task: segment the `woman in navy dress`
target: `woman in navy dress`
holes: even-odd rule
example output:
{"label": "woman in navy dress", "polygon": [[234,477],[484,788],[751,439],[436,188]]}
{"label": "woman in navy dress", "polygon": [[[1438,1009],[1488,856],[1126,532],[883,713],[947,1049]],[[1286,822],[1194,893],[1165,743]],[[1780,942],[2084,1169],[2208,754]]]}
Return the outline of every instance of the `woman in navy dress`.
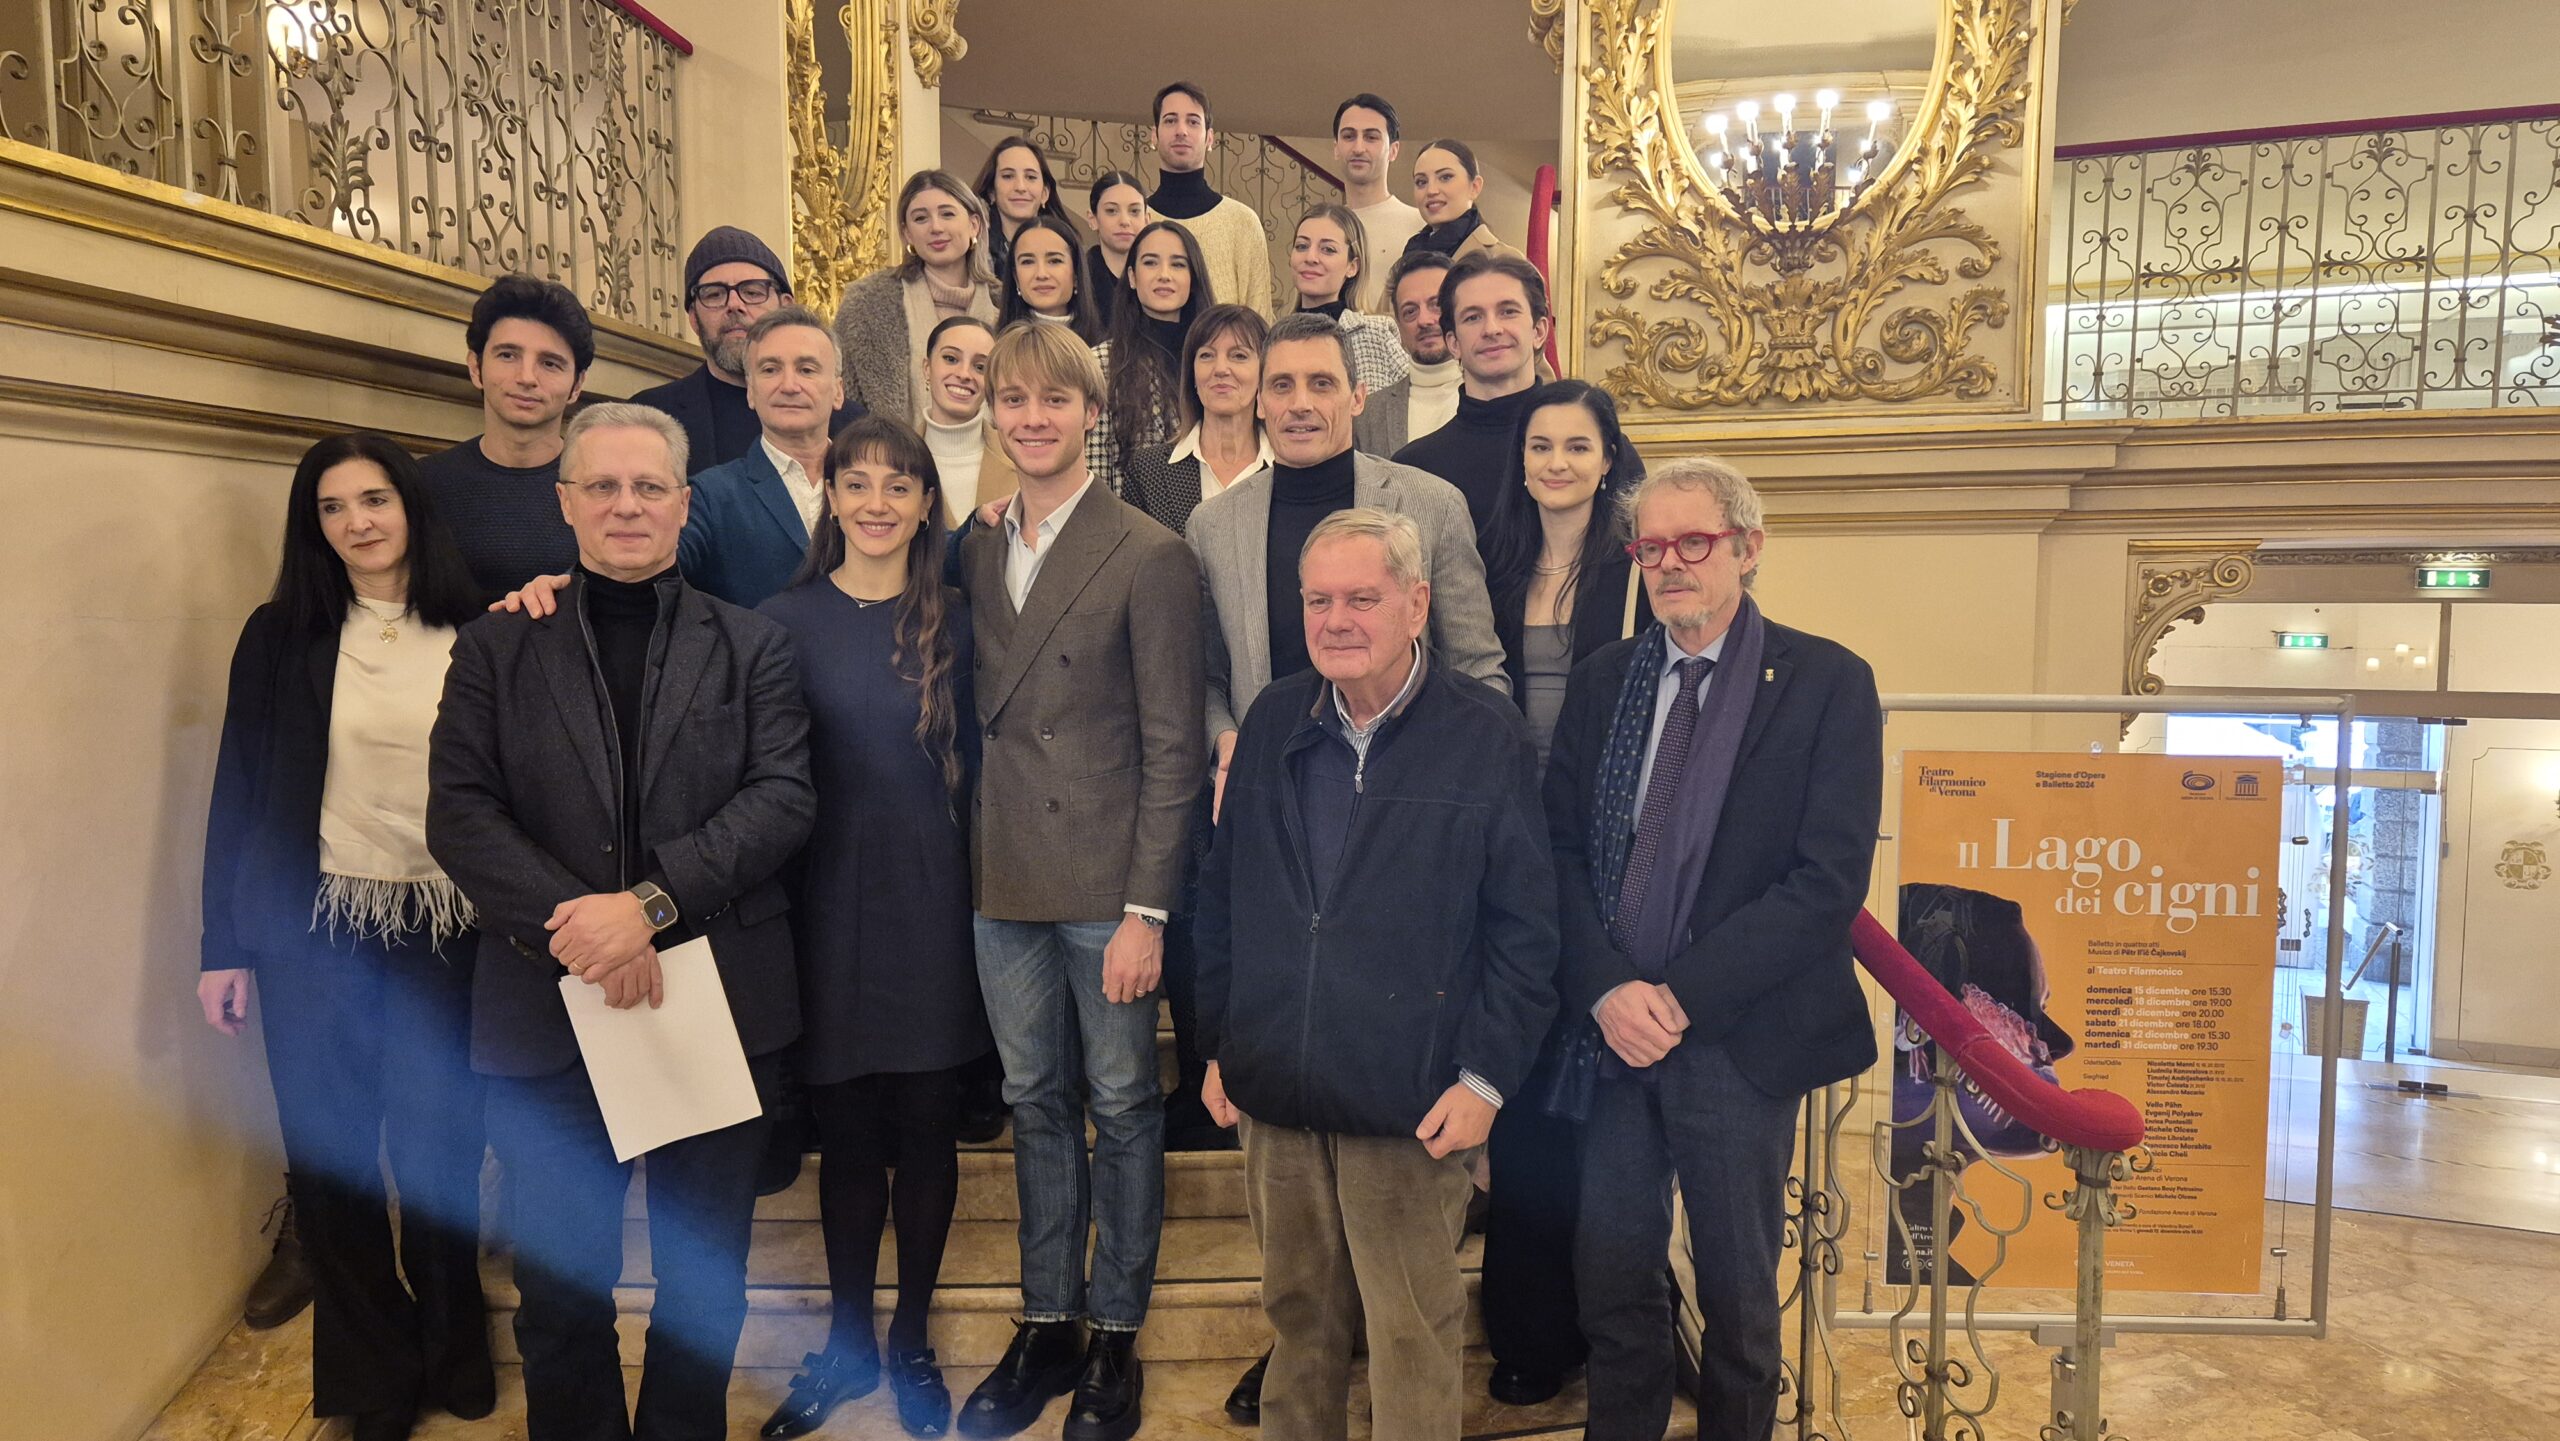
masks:
{"label": "woman in navy dress", "polygon": [[[795,891],[804,1011],[799,1062],[822,1147],[821,1212],[833,1303],[830,1335],[761,1432],[783,1438],[815,1431],[836,1406],[890,1381],[905,1429],[920,1437],[946,1434],[952,1409],[925,1326],[957,1195],[958,1069],[992,1049],[973,960],[966,795],[974,764],[971,627],[964,599],[940,582],[948,525],[938,475],[925,442],[904,424],[873,414],[839,432],[827,455],[825,505],[795,584],[760,608],[792,633],[806,702],[819,812]],[[899,1291],[884,1363],[873,1334],[874,1279],[884,1220],[894,1211]]]}

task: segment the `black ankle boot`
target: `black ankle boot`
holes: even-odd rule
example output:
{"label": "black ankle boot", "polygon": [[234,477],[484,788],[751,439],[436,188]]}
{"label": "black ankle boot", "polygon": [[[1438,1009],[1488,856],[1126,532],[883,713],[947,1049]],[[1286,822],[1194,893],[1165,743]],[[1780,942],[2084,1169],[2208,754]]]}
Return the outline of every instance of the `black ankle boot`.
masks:
{"label": "black ankle boot", "polygon": [[867,1351],[856,1354],[833,1350],[804,1355],[803,1372],[793,1378],[787,1399],[770,1415],[758,1434],[765,1438],[793,1438],[816,1431],[839,1404],[871,1393],[880,1383],[882,1371],[876,1352]]}
{"label": "black ankle boot", "polygon": [[1140,1427],[1144,1368],[1135,1353],[1136,1332],[1097,1330],[1094,1334],[1063,1430],[1063,1441],[1127,1441]]}
{"label": "black ankle boot", "polygon": [[262,1231],[272,1227],[277,1233],[270,1260],[247,1292],[243,1310],[244,1322],[253,1329],[270,1329],[291,1319],[312,1303],[314,1281],[299,1238],[293,1202],[289,1193],[272,1204]]}
{"label": "black ankle boot", "polygon": [[358,1413],[352,1419],[352,1441],[408,1441],[416,1423],[417,1409],[414,1403]]}
{"label": "black ankle boot", "polygon": [[1049,1400],[1074,1388],[1084,1364],[1085,1352],[1080,1325],[1072,1321],[1042,1322],[1018,1322],[1016,1337],[998,1364],[973,1392],[957,1418],[961,1434],[979,1439],[1015,1435],[1036,1420]]}
{"label": "black ankle boot", "polygon": [[936,1363],[936,1353],[929,1348],[899,1352],[892,1360],[888,1374],[902,1425],[910,1436],[930,1438],[948,1435],[952,1418],[953,1401]]}

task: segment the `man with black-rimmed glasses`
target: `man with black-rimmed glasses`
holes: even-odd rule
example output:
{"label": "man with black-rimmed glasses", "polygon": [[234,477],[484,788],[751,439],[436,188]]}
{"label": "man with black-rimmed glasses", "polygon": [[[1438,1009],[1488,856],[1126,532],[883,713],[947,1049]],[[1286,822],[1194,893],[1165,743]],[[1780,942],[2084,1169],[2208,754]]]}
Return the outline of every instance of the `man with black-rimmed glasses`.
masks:
{"label": "man with black-rimmed glasses", "polygon": [[[748,332],[756,320],[794,301],[788,272],[774,252],[757,237],[737,227],[719,226],[703,235],[686,261],[684,287],[687,319],[703,351],[705,363],[683,378],[635,394],[632,401],[654,407],[674,417],[685,430],[689,444],[689,474],[740,459],[756,447],[763,429],[748,400],[745,373]],[[848,401],[830,418],[829,436],[867,412],[859,402]]]}

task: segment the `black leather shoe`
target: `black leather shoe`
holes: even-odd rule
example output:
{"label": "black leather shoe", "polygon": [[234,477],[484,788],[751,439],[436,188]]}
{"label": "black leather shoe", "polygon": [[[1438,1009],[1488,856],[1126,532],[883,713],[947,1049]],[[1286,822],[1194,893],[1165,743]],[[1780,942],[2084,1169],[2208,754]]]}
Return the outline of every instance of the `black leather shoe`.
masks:
{"label": "black leather shoe", "polygon": [[1261,1396],[1272,1353],[1267,1351],[1241,1375],[1224,1403],[1225,1414],[1239,1425],[1258,1426],[1260,1422]]}
{"label": "black leather shoe", "polygon": [[1239,1150],[1238,1132],[1211,1124],[1198,1127],[1189,1127],[1178,1130],[1167,1128],[1163,1149],[1168,1152],[1210,1152]]}
{"label": "black leather shoe", "polygon": [[253,1329],[270,1329],[292,1319],[312,1303],[313,1281],[298,1234],[293,1204],[289,1194],[273,1203],[260,1232],[273,1228],[277,1236],[270,1260],[247,1292],[243,1310],[244,1321]]}
{"label": "black leather shoe", "polygon": [[892,1359],[888,1374],[901,1424],[910,1436],[930,1438],[948,1435],[952,1418],[952,1398],[938,1368],[936,1354],[931,1348],[902,1352]]}
{"label": "black leather shoe", "polygon": [[994,1142],[1002,1136],[1011,1119],[1011,1110],[999,1103],[988,1105],[972,1099],[965,1101],[955,1135],[964,1144],[983,1145]]}
{"label": "black leather shoe", "polygon": [[1493,1400],[1508,1406],[1522,1407],[1539,1405],[1554,1398],[1562,1390],[1563,1378],[1558,1374],[1533,1370],[1507,1363],[1496,1363],[1488,1382],[1488,1392]]}
{"label": "black leather shoe", "polygon": [[1036,1421],[1049,1400],[1074,1388],[1085,1361],[1080,1325],[1074,1321],[1022,1322],[1017,1324],[1017,1335],[998,1364],[972,1393],[956,1419],[960,1434],[981,1439],[1015,1435]]}
{"label": "black leather shoe", "polygon": [[1144,1366],[1135,1353],[1136,1332],[1097,1330],[1093,1336],[1063,1430],[1063,1441],[1126,1441],[1140,1429]]}
{"label": "black leather shoe", "polygon": [[352,1441],[408,1441],[416,1422],[416,1408],[413,1404],[356,1414],[352,1420]]}
{"label": "black leather shoe", "polygon": [[763,1438],[789,1438],[803,1436],[818,1429],[839,1404],[871,1393],[880,1384],[882,1369],[876,1353],[852,1354],[833,1350],[804,1354],[802,1373],[793,1377],[787,1398],[768,1418],[758,1433]]}

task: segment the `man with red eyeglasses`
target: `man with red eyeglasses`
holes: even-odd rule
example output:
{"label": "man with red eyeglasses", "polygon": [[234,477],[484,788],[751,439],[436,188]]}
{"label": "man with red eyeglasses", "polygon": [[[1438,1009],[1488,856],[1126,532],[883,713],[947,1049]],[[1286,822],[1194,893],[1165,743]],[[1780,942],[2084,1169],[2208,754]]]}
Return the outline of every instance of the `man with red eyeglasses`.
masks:
{"label": "man with red eyeglasses", "polygon": [[1780,1357],[1778,1267],[1797,1113],[1807,1092],[1867,1070],[1878,1054],[1847,938],[1866,895],[1882,800],[1881,714],[1871,668],[1839,644],[1764,620],[1748,592],[1765,544],[1760,500],[1746,478],[1721,462],[1696,456],[1659,465],[1631,495],[1632,545],[1658,624],[1591,655],[1574,670],[1555,733],[1545,794],[1558,868],[1562,955],[1557,984],[1567,1014],[1589,1015],[1591,1069],[1575,1273],[1588,1357],[1590,1441],[1658,1441],[1668,1425],[1675,1369],[1663,1259],[1671,1235],[1674,1180],[1686,1207],[1704,1339],[1698,1364],[1700,1436],[1767,1437],[1776,1413]]}

